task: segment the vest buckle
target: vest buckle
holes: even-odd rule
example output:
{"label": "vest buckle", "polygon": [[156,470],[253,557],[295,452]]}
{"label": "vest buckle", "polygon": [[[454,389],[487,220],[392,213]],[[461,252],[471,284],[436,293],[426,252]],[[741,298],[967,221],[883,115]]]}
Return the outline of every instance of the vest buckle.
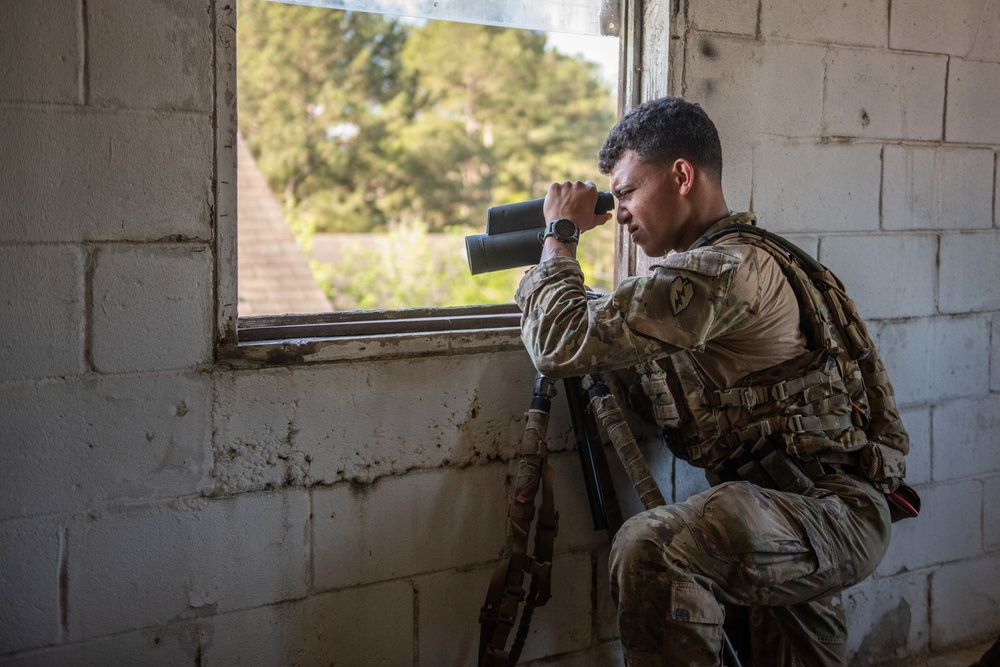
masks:
{"label": "vest buckle", "polygon": [[757,404],[757,396],[752,387],[741,388],[737,387],[732,389],[718,390],[715,392],[720,407],[735,407],[740,406],[745,407],[748,411],[752,411]]}
{"label": "vest buckle", "polygon": [[805,433],[806,431],[802,422],[802,415],[795,414],[787,418],[787,430],[793,433]]}

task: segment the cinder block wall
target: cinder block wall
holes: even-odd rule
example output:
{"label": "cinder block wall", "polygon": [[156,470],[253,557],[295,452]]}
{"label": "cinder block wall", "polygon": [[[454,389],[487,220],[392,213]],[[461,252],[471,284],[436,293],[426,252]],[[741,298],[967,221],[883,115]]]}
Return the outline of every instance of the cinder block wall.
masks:
{"label": "cinder block wall", "polygon": [[688,0],[674,18],[673,88],[702,103],[719,124],[725,151],[725,178],[731,208],[756,210],[762,226],[794,238],[840,275],[877,337],[913,440],[908,479],[918,484],[926,506],[922,518],[895,525],[893,546],[874,578],[844,596],[851,615],[853,664],[917,654],[1000,633],[1000,490],[1000,316],[1000,234],[997,227],[997,158],[1000,138],[1000,3],[994,0],[805,2],[780,0],[740,3]]}
{"label": "cinder block wall", "polygon": [[[509,448],[521,431],[533,372],[523,352],[239,370],[214,362],[215,276],[231,270],[215,252],[215,3],[210,0],[6,0],[0,14],[0,453],[0,665],[111,664],[471,665],[481,598],[503,539]],[[757,209],[767,227],[791,233],[839,271],[874,324],[914,435],[911,478],[920,483],[927,507],[924,518],[898,526],[895,546],[876,577],[847,596],[859,662],[979,639],[1000,629],[1000,460],[996,446],[1000,345],[991,336],[1000,306],[996,226],[1000,13],[997,2],[958,1],[945,10],[930,2],[850,1],[844,4],[763,1],[674,3],[673,88],[703,102],[723,129],[731,207]],[[537,613],[524,659],[565,656],[547,665],[612,664],[619,660],[605,576],[607,540],[591,528],[563,407],[558,400],[552,428],[561,520],[553,601]],[[702,482],[661,454],[653,461],[670,495],[683,496]]]}

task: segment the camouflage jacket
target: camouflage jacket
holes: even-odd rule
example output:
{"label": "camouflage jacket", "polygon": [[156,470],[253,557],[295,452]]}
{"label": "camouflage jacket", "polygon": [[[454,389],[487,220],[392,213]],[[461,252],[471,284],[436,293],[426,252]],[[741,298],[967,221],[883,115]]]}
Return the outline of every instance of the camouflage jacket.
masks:
{"label": "camouflage jacket", "polygon": [[[757,220],[747,212],[719,220],[689,251],[671,254],[652,267],[651,276],[626,279],[610,296],[588,301],[578,263],[565,257],[542,263],[525,274],[515,298],[522,309],[522,338],[538,370],[554,378],[636,366],[651,419],[663,429],[672,452],[706,470],[712,483],[738,477],[785,490],[807,487],[798,472],[814,479],[832,466],[852,466],[891,497],[902,483],[909,440],[895,404],[893,388],[866,329],[842,284],[829,270],[782,239],[752,228]],[[795,459],[799,468],[777,464],[785,454]],[[906,486],[911,505],[919,507],[919,498]],[[908,505],[898,518],[917,514]]]}

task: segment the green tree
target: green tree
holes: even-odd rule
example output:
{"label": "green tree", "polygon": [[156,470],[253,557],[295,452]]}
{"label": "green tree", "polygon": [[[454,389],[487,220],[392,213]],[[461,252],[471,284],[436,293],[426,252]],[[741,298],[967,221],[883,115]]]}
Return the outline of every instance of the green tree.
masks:
{"label": "green tree", "polygon": [[541,196],[549,181],[567,178],[596,177],[596,151],[614,118],[613,97],[599,78],[597,66],[547,49],[544,33],[439,21],[412,27],[379,15],[252,0],[241,0],[239,11],[238,73],[241,128],[272,188],[283,199],[289,219],[306,228],[345,232],[383,230],[389,222],[424,222],[431,231],[480,224],[487,205]]}
{"label": "green tree", "polygon": [[323,228],[333,219],[339,228],[363,231],[385,223],[376,195],[390,185],[381,174],[384,161],[379,149],[388,136],[388,120],[382,111],[407,85],[400,68],[400,54],[409,30],[398,22],[376,14],[338,11],[255,0],[240,0],[238,32],[238,83],[240,127],[272,189],[282,198],[290,220],[306,221]]}
{"label": "green tree", "polygon": [[412,32],[402,52],[403,71],[418,83],[419,111],[406,126],[394,132],[396,159],[407,175],[393,193],[398,208],[409,207],[435,231],[457,225],[481,225],[486,206],[542,196],[551,180],[597,176],[596,153],[614,118],[614,98],[600,79],[597,66],[547,49],[545,34],[470,24],[433,21]]}

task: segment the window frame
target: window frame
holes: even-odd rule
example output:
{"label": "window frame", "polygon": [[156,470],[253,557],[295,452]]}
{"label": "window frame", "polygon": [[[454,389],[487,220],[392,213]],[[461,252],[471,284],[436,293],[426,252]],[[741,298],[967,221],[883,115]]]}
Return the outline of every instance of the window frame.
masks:
{"label": "window frame", "polygon": [[[519,312],[515,304],[397,310],[345,311],[314,314],[238,317],[237,243],[236,136],[238,121],[236,70],[236,2],[218,2],[215,8],[215,274],[216,296],[215,332],[217,361],[240,365],[282,365],[331,361],[387,359],[434,355],[476,353],[520,349]],[[645,99],[665,94],[669,17],[669,1],[621,0],[620,69],[618,99],[619,115]],[[638,270],[635,248],[619,228],[615,243],[615,282]],[[644,49],[643,44],[656,46]]]}

